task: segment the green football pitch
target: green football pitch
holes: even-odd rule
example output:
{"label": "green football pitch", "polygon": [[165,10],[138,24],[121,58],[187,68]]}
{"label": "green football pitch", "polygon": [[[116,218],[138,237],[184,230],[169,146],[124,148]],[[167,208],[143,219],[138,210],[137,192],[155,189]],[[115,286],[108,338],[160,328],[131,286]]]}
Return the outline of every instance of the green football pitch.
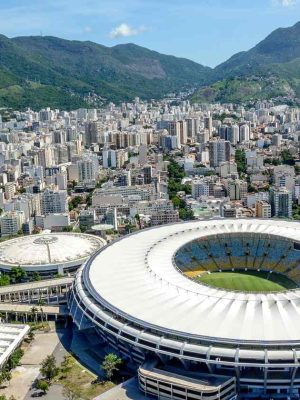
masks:
{"label": "green football pitch", "polygon": [[216,272],[208,274],[204,274],[194,279],[198,281],[214,287],[230,290],[234,290],[248,292],[263,292],[280,291],[297,288],[297,284],[282,274],[271,273],[264,271],[236,271],[234,272],[228,271]]}

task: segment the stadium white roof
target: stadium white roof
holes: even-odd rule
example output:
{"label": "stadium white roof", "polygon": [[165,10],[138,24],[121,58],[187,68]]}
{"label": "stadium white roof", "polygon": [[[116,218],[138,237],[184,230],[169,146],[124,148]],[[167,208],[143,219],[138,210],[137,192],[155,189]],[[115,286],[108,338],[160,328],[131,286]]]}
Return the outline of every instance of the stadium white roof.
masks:
{"label": "stadium white roof", "polygon": [[218,219],[175,224],[147,230],[128,236],[106,247],[95,256],[85,272],[89,279],[89,291],[99,302],[125,318],[144,326],[171,333],[180,332],[192,337],[204,337],[246,341],[288,342],[293,341],[300,341],[300,289],[274,293],[249,293],[226,291],[197,283],[187,278],[174,267],[173,256],[182,245],[197,238],[215,234],[238,232],[273,234],[300,241],[300,223],[272,220],[241,219],[227,220]]}
{"label": "stadium white roof", "polygon": [[5,241],[0,244],[0,267],[7,269],[13,266],[30,267],[42,267],[54,265],[56,266],[63,265],[79,265],[87,258],[106,243],[103,239],[91,235],[76,233],[52,233],[48,234],[43,234],[24,236],[18,238]]}

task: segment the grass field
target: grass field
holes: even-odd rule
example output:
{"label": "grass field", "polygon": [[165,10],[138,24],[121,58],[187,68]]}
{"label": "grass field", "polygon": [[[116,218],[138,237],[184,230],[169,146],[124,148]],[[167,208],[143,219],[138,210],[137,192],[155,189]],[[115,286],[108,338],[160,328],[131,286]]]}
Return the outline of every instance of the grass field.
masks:
{"label": "grass field", "polygon": [[223,272],[217,272],[200,276],[194,279],[200,282],[216,287],[231,290],[235,290],[249,292],[260,292],[281,291],[298,287],[292,280],[283,275],[274,273],[270,274],[265,271],[234,271],[236,272],[227,271]]}
{"label": "grass field", "polygon": [[116,385],[109,381],[105,381],[97,383],[96,384],[97,376],[93,374],[84,367],[72,356],[68,355],[65,360],[61,365],[58,376],[55,378],[55,382],[72,391],[73,395],[72,397],[71,394],[65,396],[65,398],[72,399],[90,400],[110,389]]}

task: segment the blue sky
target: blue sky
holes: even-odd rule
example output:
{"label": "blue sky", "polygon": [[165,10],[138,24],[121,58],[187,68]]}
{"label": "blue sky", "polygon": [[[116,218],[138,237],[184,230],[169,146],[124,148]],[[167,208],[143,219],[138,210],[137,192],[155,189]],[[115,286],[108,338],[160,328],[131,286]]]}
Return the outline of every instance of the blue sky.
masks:
{"label": "blue sky", "polygon": [[224,61],[236,52],[249,49],[276,28],[290,26],[300,20],[300,0],[29,0],[0,0],[0,33],[10,37],[26,35],[49,35],[61,37],[68,39],[91,40],[109,46],[121,43],[133,42],[139,45],[164,53],[189,58],[205,65],[214,66]]}

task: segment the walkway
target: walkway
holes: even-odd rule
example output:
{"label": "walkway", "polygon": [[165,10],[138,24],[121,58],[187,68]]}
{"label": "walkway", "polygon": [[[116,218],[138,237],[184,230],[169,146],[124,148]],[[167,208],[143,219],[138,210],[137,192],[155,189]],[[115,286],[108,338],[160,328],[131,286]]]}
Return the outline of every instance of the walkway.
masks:
{"label": "walkway", "polygon": [[74,277],[63,277],[54,279],[31,282],[0,287],[0,302],[14,302],[23,303],[21,302],[29,303],[41,299],[45,299],[46,302],[54,301],[59,302],[63,298],[65,298],[65,294],[69,289],[72,284]]}
{"label": "walkway", "polygon": [[46,321],[48,316],[59,316],[57,315],[65,316],[70,315],[67,306],[63,305],[49,305],[37,306],[28,304],[6,303],[0,303],[0,312],[7,314],[16,314],[16,321],[19,314],[25,314],[25,322],[27,322],[27,317],[32,314],[33,307],[36,308],[36,314],[41,315],[39,314],[44,314]]}
{"label": "walkway", "polygon": [[47,355],[51,355],[59,342],[59,338],[57,333],[55,331],[47,333],[37,333],[34,340],[26,351],[21,361],[21,365],[12,371],[12,379],[8,387],[0,390],[0,395],[6,395],[7,397],[14,396],[18,400],[24,400],[33,383],[39,374],[40,365]]}

